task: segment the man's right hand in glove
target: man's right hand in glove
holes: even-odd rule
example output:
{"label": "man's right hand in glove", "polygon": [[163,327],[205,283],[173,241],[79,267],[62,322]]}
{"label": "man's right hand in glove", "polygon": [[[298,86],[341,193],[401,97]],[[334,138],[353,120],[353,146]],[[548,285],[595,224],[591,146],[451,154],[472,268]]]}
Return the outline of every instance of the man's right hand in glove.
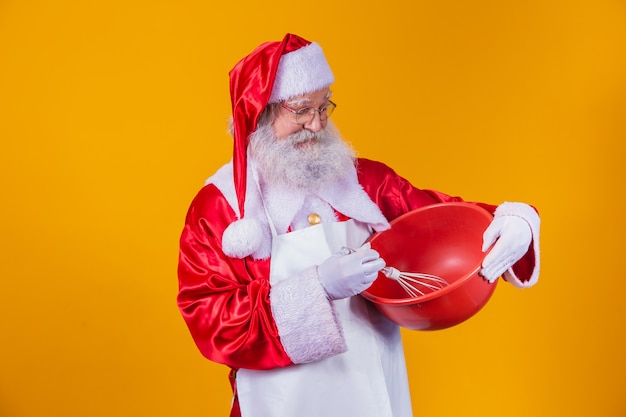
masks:
{"label": "man's right hand in glove", "polygon": [[320,283],[325,289],[330,299],[335,300],[349,297],[358,294],[369,287],[378,276],[378,272],[385,267],[385,262],[380,256],[378,252],[370,248],[368,243],[358,250],[350,252],[349,250],[332,256],[321,264],[317,268]]}

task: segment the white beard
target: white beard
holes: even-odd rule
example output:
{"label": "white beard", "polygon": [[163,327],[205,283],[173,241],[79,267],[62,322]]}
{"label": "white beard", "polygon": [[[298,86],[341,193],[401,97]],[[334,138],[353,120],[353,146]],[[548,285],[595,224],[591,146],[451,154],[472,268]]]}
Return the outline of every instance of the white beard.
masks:
{"label": "white beard", "polygon": [[317,133],[302,129],[284,139],[277,139],[273,127],[269,125],[258,126],[256,130],[251,135],[249,141],[250,155],[256,164],[259,175],[265,183],[284,186],[294,189],[307,192],[314,192],[347,175],[354,166],[355,151],[346,143],[342,140],[333,125],[328,120],[326,128]]}

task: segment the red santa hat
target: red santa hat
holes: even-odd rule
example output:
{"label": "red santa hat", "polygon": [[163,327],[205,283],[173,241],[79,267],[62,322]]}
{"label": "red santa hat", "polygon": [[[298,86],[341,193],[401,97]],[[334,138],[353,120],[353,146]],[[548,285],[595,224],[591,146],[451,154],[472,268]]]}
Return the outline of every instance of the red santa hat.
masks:
{"label": "red santa hat", "polygon": [[319,45],[292,34],[288,34],[279,42],[267,42],[262,44],[236,64],[230,72],[230,89],[232,109],[234,142],[233,161],[234,184],[239,213],[239,220],[233,223],[226,229],[222,238],[223,250],[227,255],[240,258],[250,255],[260,245],[261,235],[260,225],[252,219],[244,219],[247,182],[247,148],[249,135],[256,129],[259,116],[268,104],[278,102],[327,87],[334,82],[334,77]]}

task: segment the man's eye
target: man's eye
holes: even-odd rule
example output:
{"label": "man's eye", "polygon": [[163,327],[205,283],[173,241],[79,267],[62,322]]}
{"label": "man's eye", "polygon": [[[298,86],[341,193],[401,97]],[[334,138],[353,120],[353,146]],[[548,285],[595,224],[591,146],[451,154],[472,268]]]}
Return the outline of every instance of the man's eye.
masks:
{"label": "man's eye", "polygon": [[297,115],[305,115],[310,114],[313,110],[314,109],[310,107],[306,107],[306,108],[301,109],[296,112]]}

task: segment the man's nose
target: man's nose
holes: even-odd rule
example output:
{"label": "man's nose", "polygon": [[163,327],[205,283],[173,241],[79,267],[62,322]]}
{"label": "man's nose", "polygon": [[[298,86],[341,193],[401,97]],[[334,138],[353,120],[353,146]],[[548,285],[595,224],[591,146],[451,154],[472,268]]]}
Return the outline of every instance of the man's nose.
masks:
{"label": "man's nose", "polygon": [[320,131],[324,128],[324,122],[321,120],[319,112],[315,111],[313,117],[308,123],[307,122],[304,126],[306,129],[316,133]]}

